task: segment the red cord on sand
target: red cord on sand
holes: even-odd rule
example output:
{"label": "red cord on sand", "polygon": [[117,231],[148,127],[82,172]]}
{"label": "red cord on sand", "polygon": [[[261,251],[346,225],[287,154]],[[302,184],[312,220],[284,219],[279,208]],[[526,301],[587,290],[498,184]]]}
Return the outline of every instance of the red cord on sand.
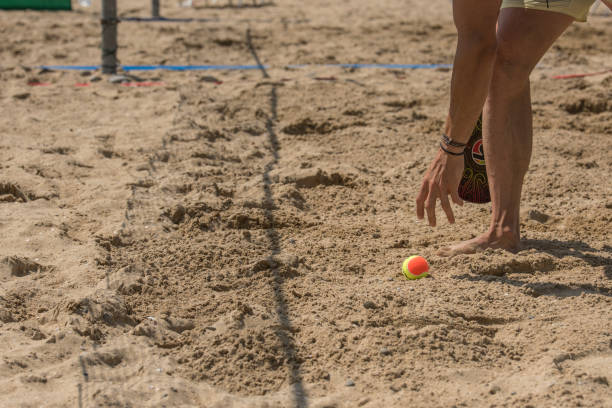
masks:
{"label": "red cord on sand", "polygon": [[601,75],[610,72],[612,72],[612,68],[607,70],[593,73],[583,73],[577,74],[559,75],[551,77],[554,79],[563,79],[578,78],[590,76]]}

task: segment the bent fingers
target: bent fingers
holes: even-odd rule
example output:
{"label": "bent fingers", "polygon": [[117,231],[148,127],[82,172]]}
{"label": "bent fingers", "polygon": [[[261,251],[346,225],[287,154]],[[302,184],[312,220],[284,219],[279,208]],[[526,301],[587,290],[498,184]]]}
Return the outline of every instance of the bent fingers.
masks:
{"label": "bent fingers", "polygon": [[430,226],[435,227],[436,225],[436,217],[435,213],[436,201],[439,195],[440,195],[437,186],[432,185],[429,189],[429,194],[426,201],[425,206],[425,210],[426,210],[429,223]]}
{"label": "bent fingers", "polygon": [[441,205],[446,215],[449,222],[449,223],[453,224],[455,221],[454,215],[448,198],[447,194],[441,194],[440,197]]}
{"label": "bent fingers", "polygon": [[424,217],[424,204],[429,191],[428,192],[428,187],[427,183],[423,183],[420,190],[418,197],[417,195],[416,204],[417,218],[419,219],[423,219]]}

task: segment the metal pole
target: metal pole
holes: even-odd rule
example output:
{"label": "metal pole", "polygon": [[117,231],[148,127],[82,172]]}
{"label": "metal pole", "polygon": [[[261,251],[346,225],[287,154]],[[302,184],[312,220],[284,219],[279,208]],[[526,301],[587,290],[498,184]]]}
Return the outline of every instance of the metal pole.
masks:
{"label": "metal pole", "polygon": [[102,0],[102,17],[101,21],[102,31],[102,72],[106,74],[116,74],[118,62],[116,54],[117,48],[117,11],[116,0]]}
{"label": "metal pole", "polygon": [[153,0],[151,1],[152,13],[152,17],[154,18],[158,18],[160,17],[159,8],[159,0]]}

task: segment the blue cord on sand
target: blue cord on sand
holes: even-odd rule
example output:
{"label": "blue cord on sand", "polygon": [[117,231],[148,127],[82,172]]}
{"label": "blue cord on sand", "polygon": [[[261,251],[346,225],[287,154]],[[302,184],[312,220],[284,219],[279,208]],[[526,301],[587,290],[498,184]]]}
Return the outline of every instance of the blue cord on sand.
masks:
{"label": "blue cord on sand", "polygon": [[[126,71],[146,71],[159,70],[182,71],[223,70],[256,70],[262,68],[257,65],[124,65],[120,67]],[[371,68],[394,69],[423,69],[452,68],[451,64],[336,64],[312,65],[304,64],[302,65],[287,65],[286,68],[293,69],[297,69],[320,66],[327,67],[336,67],[352,69],[366,69]],[[38,68],[50,70],[70,70],[93,71],[97,70],[101,67],[97,65],[43,65]],[[269,69],[268,65],[263,68]]]}

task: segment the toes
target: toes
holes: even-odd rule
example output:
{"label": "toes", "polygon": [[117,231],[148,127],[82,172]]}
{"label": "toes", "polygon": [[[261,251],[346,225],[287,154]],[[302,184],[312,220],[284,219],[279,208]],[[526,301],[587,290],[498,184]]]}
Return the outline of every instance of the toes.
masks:
{"label": "toes", "polygon": [[449,257],[453,255],[453,252],[451,247],[442,247],[436,251],[436,255],[443,257]]}
{"label": "toes", "polygon": [[473,254],[480,251],[485,250],[479,243],[467,241],[455,245],[443,247],[439,249],[436,253],[438,256],[445,257],[451,257],[456,255],[465,254]]}

